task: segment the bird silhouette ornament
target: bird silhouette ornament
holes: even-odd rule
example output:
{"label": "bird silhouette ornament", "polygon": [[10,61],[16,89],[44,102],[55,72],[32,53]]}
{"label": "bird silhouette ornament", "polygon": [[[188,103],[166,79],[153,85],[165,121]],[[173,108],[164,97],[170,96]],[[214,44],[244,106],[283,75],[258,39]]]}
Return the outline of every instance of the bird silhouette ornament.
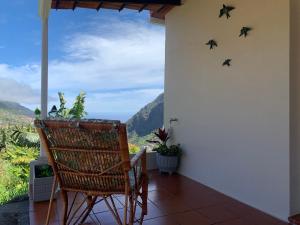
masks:
{"label": "bird silhouette ornament", "polygon": [[230,12],[236,8],[232,6],[227,6],[224,4],[223,3],[223,7],[220,11],[219,18],[223,17],[225,14],[228,20],[230,17],[231,17]]}
{"label": "bird silhouette ornament", "polygon": [[212,39],[213,40],[209,40],[206,44],[206,45],[210,46],[210,50],[211,50],[218,46],[216,41]]}
{"label": "bird silhouette ornament", "polygon": [[231,63],[232,59],[227,59],[223,62],[223,66],[227,66],[230,67],[231,65]]}
{"label": "bird silhouette ornament", "polygon": [[245,36],[244,37],[246,38],[251,30],[253,29],[249,27],[242,27],[242,29],[241,29],[239,37]]}

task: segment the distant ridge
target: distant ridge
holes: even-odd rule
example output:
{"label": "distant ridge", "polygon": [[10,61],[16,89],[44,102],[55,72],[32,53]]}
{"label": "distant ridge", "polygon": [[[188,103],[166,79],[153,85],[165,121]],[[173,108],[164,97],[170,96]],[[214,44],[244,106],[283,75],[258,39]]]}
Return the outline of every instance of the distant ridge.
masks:
{"label": "distant ridge", "polygon": [[0,101],[0,126],[5,126],[11,124],[18,124],[27,123],[32,121],[34,117],[34,112],[31,110],[23,106],[18,103],[6,101]]}
{"label": "distant ridge", "polygon": [[131,118],[127,121],[127,128],[129,135],[129,136],[136,135],[140,137],[144,137],[144,136],[148,135],[155,130],[163,126],[164,102],[164,94],[162,93],[152,102],[148,104],[144,107]]}
{"label": "distant ridge", "polygon": [[30,117],[34,117],[34,112],[31,110],[23,106],[18,103],[6,101],[0,101],[0,109],[1,109],[14,113],[14,114],[26,116]]}

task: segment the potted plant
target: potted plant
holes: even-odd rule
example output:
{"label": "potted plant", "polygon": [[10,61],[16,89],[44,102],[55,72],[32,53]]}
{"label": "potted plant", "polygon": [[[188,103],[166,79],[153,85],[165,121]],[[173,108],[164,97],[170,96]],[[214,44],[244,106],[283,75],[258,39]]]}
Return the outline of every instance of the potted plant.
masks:
{"label": "potted plant", "polygon": [[54,176],[53,171],[51,166],[47,164],[39,164],[34,166],[33,181],[33,193],[32,197],[33,201],[37,202],[40,201],[45,201],[50,199],[52,185],[54,181]]}
{"label": "potted plant", "polygon": [[160,172],[166,172],[170,174],[170,175],[176,171],[178,167],[179,163],[179,159],[181,155],[182,151],[182,150],[179,144],[177,145],[168,145],[168,140],[169,142],[170,137],[168,133],[165,129],[158,129],[158,132],[154,132],[155,138],[157,139],[148,141],[148,142],[153,143],[156,145],[153,150],[154,151],[156,152],[156,159],[158,168]]}

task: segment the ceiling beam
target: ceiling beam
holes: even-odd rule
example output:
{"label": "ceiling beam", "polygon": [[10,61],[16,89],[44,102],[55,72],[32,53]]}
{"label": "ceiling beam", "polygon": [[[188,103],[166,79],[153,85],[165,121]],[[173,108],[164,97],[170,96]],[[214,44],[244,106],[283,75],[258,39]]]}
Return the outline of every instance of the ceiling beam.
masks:
{"label": "ceiling beam", "polygon": [[160,13],[165,7],[165,5],[162,5],[156,12],[156,13]]}
{"label": "ceiling beam", "polygon": [[[181,5],[181,0],[80,0],[80,2],[97,2],[116,3],[120,3],[131,4],[129,3],[136,4],[159,4],[176,5]],[[56,1],[56,3],[60,1],[68,2],[72,2],[75,0],[54,0],[52,1]]]}
{"label": "ceiling beam", "polygon": [[103,4],[103,1],[100,1],[99,5],[97,6],[96,10],[99,11]]}
{"label": "ceiling beam", "polygon": [[77,5],[78,1],[79,0],[75,0],[73,6],[72,10],[73,8],[73,12],[74,11]]}
{"label": "ceiling beam", "polygon": [[58,9],[60,0],[56,0],[56,4],[55,8]]}
{"label": "ceiling beam", "polygon": [[126,4],[125,2],[124,5],[123,3],[119,9],[119,12],[123,10],[125,8]]}
{"label": "ceiling beam", "polygon": [[139,12],[142,12],[148,5],[149,4],[144,4],[139,10]]}

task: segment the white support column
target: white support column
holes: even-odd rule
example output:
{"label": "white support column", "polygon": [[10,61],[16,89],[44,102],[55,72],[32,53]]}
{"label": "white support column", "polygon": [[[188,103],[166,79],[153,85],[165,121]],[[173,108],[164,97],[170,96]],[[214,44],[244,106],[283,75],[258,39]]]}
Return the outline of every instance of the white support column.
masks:
{"label": "white support column", "polygon": [[[41,60],[41,119],[45,119],[47,117],[48,107],[48,19],[51,6],[51,0],[39,0],[39,14],[42,20],[42,39]],[[46,156],[45,152],[41,147],[40,154],[40,158],[45,158]]]}
{"label": "white support column", "polygon": [[[42,23],[42,34],[41,65],[41,118],[44,119],[47,117],[48,99],[48,19],[52,0],[38,0],[39,6],[39,16],[41,17]],[[32,199],[34,194],[33,182],[34,176],[34,169],[36,165],[44,164],[47,163],[47,158],[44,150],[41,147],[40,152],[40,157],[36,160],[30,162],[30,170],[29,191],[29,195],[30,199]]]}
{"label": "white support column", "polygon": [[[42,43],[41,62],[41,119],[46,119],[47,115],[48,107],[48,18],[42,20]],[[43,158],[46,156],[44,149],[41,146],[40,153],[40,157]]]}
{"label": "white support column", "polygon": [[42,21],[42,53],[41,58],[42,56],[41,65],[41,118],[44,119],[47,117],[48,103],[48,19],[46,19]]}

